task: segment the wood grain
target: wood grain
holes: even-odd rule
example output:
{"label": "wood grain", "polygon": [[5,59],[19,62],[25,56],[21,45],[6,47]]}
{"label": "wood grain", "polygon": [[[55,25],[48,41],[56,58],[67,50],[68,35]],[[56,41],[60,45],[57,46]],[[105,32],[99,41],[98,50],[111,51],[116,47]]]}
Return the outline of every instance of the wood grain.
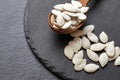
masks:
{"label": "wood grain", "polygon": [[[91,74],[89,74],[84,71],[79,72],[75,72],[73,68],[73,65],[70,60],[69,60],[64,56],[63,51],[65,45],[67,45],[68,41],[72,39],[69,35],[59,35],[53,32],[49,27],[47,21],[48,14],[55,4],[69,2],[69,0],[29,0],[28,9],[27,11],[26,9],[25,20],[25,31],[28,43],[30,45],[31,49],[33,52],[37,57],[44,65],[44,66],[56,75],[60,77],[63,80],[120,80],[120,75],[119,77],[120,71],[120,67],[115,67],[113,66],[113,62],[111,62],[103,69],[104,68],[100,68],[100,70],[95,73]],[[110,41],[114,40],[116,46],[120,46],[120,37],[119,39],[120,31],[120,20],[119,22],[120,14],[120,9],[119,11],[120,5],[120,1],[118,0],[91,0],[89,6],[91,6],[91,8],[88,14],[88,18],[84,25],[93,24],[96,26],[95,33],[95,34],[99,36],[99,33],[100,35],[101,31],[105,31],[108,35],[109,37],[109,41]],[[84,52],[85,56],[83,57],[87,58],[85,50]],[[89,63],[91,62],[89,59],[87,63]]]}

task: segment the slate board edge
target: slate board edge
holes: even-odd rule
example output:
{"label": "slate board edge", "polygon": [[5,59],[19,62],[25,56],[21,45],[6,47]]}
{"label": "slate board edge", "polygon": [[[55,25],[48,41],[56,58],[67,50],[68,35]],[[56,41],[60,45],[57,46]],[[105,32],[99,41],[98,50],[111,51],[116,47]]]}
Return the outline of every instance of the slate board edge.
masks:
{"label": "slate board edge", "polygon": [[31,34],[28,29],[27,26],[28,26],[27,22],[28,14],[28,8],[29,0],[28,0],[25,8],[24,17],[24,24],[23,22],[24,27],[24,31],[26,39],[31,51],[32,51],[33,54],[40,63],[42,63],[43,66],[57,77],[63,80],[77,80],[70,77],[71,76],[64,74],[66,73],[56,71],[55,67],[51,64],[50,63],[48,60],[44,60],[38,53],[34,46],[34,43],[31,38]]}

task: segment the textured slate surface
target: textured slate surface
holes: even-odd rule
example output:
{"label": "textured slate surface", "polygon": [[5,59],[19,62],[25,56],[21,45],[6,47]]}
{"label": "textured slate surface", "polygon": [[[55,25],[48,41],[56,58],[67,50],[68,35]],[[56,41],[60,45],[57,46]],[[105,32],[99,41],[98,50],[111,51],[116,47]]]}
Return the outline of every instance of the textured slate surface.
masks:
{"label": "textured slate surface", "polygon": [[23,27],[24,9],[27,1],[25,0],[0,0],[0,80],[59,80],[48,71],[39,63],[31,52],[31,51],[28,46],[25,37]]}
{"label": "textured slate surface", "polygon": [[[79,72],[75,72],[73,69],[73,66],[71,62],[64,56],[63,51],[64,46],[66,45],[68,41],[72,39],[71,37],[67,35],[65,36],[56,34],[51,30],[50,29],[47,22],[47,18],[48,14],[52,8],[55,4],[60,3],[69,2],[69,0],[30,0],[28,5],[28,9],[26,11],[26,17],[25,26],[26,36],[29,44],[35,55],[38,56],[39,60],[51,71],[63,79],[67,80],[71,79],[69,80],[120,80],[120,75],[119,77],[120,71],[120,67],[115,67],[113,66],[113,62],[108,64],[103,70],[103,68],[99,68],[101,69],[95,73],[91,74],[89,74],[83,71]],[[101,31],[105,31],[108,35],[109,37],[109,41],[114,40],[116,45],[120,46],[120,37],[119,39],[120,32],[120,28],[119,30],[120,24],[120,19],[119,21],[120,15],[120,1],[118,0],[90,0],[92,1],[90,5],[91,7],[91,8],[88,14],[88,18],[85,24],[85,25],[90,24],[94,24],[96,27],[95,33],[98,35]],[[89,59],[87,63],[91,62]]]}

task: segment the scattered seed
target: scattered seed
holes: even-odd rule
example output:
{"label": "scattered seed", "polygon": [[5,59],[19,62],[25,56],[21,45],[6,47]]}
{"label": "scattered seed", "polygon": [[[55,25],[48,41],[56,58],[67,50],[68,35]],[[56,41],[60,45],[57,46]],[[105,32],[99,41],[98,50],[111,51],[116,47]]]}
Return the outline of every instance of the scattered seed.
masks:
{"label": "scattered seed", "polygon": [[79,61],[80,63],[83,58],[83,50],[82,50],[78,52],[74,55],[74,56],[72,60],[73,65],[74,64],[77,64]]}
{"label": "scattered seed", "polygon": [[91,43],[89,42],[91,41],[87,40],[89,39],[84,36],[82,39],[82,46],[85,50],[86,49],[90,48]]}
{"label": "scattered seed", "polygon": [[91,50],[87,49],[87,55],[89,58],[91,60],[95,62],[98,62],[99,58],[97,54]]}
{"label": "scattered seed", "polygon": [[99,69],[99,65],[93,64],[95,63],[89,63],[91,64],[87,64],[84,68],[85,71],[89,73],[92,73],[98,70]]}
{"label": "scattered seed", "polygon": [[101,42],[106,43],[108,40],[108,36],[105,32],[101,32],[99,36],[99,37],[101,41]]}
{"label": "scattered seed", "polygon": [[86,34],[93,31],[95,28],[95,26],[93,25],[89,25],[83,28],[83,32]]}
{"label": "scattered seed", "polygon": [[75,64],[74,68],[76,71],[80,71],[83,70],[86,65],[87,60],[86,59],[82,59],[80,63],[79,61],[79,64]]}
{"label": "scattered seed", "polygon": [[74,53],[70,46],[66,46],[64,49],[64,53],[65,55],[68,59],[72,59],[74,55]]}
{"label": "scattered seed", "polygon": [[113,41],[109,43],[105,50],[106,50],[106,52],[109,57],[113,57],[115,54],[114,41]]}
{"label": "scattered seed", "polygon": [[120,64],[120,55],[115,61],[114,65],[117,66],[119,66]]}
{"label": "scattered seed", "polygon": [[109,61],[115,60],[118,56],[119,58],[120,52],[120,48],[119,47],[115,47],[115,55],[113,57],[109,57]]}
{"label": "scattered seed", "polygon": [[105,65],[107,65],[108,61],[108,57],[106,53],[102,53],[99,58],[99,62],[103,68]]}
{"label": "scattered seed", "polygon": [[91,50],[96,51],[100,51],[104,49],[105,47],[105,45],[101,43],[95,43],[97,44],[92,44],[90,48]]}
{"label": "scattered seed", "polygon": [[88,34],[87,32],[87,36],[91,42],[99,43],[98,42],[98,37],[93,33],[89,32]]}

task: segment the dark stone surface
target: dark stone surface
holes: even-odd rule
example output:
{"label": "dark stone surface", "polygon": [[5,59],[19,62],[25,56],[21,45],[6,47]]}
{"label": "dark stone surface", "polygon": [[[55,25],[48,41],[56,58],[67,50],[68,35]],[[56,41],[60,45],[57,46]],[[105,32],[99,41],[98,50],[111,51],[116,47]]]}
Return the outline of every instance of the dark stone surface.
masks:
{"label": "dark stone surface", "polygon": [[[51,71],[63,79],[67,80],[71,79],[69,80],[120,80],[120,67],[115,67],[113,66],[113,62],[109,63],[103,70],[103,68],[99,68],[101,69],[95,73],[91,74],[86,73],[85,71],[77,72],[74,71],[72,63],[64,56],[63,51],[64,47],[71,38],[72,37],[59,35],[53,32],[52,31],[49,27],[47,22],[47,18],[48,14],[52,8],[55,4],[60,3],[69,2],[69,0],[30,0],[28,6],[28,8],[26,12],[26,17],[25,26],[26,36],[30,46],[36,56],[38,56],[40,61]],[[120,1],[118,0],[90,0],[92,1],[90,5],[91,7],[91,8],[88,14],[88,18],[85,24],[86,25],[90,24],[94,24],[96,27],[95,31],[96,35],[100,34],[102,32],[100,31],[104,31],[108,34],[109,38],[109,41],[114,40],[116,45],[119,46],[120,46],[120,37],[119,39],[120,31],[120,19],[119,21],[120,15],[120,9],[119,11],[120,5]],[[87,63],[91,62],[89,59]]]}
{"label": "dark stone surface", "polygon": [[39,63],[31,52],[28,46],[26,41],[24,32],[23,27],[23,25],[24,9],[27,1],[25,0],[0,0],[0,80],[59,80],[48,71]]}

